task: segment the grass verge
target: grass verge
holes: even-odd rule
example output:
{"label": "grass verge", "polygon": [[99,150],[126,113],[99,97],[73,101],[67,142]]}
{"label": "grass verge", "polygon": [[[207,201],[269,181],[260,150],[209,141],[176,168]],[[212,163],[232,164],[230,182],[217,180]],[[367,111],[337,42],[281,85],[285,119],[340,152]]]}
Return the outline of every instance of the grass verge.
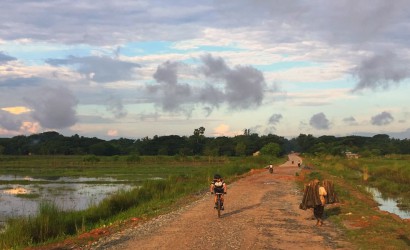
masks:
{"label": "grass verge", "polygon": [[[336,191],[340,199],[340,204],[331,205],[327,205],[325,209],[328,220],[332,221],[344,231],[350,241],[360,249],[410,249],[410,221],[401,219],[397,216],[386,212],[380,211],[377,204],[366,190],[365,186],[374,186],[379,188],[381,192],[389,194],[399,194],[403,196],[407,196],[410,188],[408,181],[402,182],[403,178],[410,178],[407,175],[408,168],[402,158],[389,158],[367,159],[352,160],[336,157],[327,156],[325,157],[308,157],[304,158],[304,163],[312,169],[304,172],[305,180],[303,181],[319,176],[324,179],[330,180],[334,182]],[[404,187],[397,187],[396,183],[401,183]],[[382,172],[387,174],[380,174]]]}

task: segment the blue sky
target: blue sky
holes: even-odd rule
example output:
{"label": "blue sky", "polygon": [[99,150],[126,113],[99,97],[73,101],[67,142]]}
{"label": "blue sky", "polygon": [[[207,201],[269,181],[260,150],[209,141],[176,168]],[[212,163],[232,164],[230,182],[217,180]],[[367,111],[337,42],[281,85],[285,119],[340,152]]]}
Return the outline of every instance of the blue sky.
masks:
{"label": "blue sky", "polygon": [[259,1],[249,0],[227,1],[146,0],[101,1],[75,0],[45,1],[31,0],[23,1],[3,0],[0,12],[0,137],[9,137],[53,130],[67,136],[75,134],[106,139],[152,137],[156,135],[192,135],[195,128],[205,127],[205,136],[233,136],[242,134],[245,128],[262,135],[270,133],[290,138],[303,134],[340,136],[386,134],[399,139],[410,138],[409,80],[410,76],[410,27],[409,0],[341,0]]}

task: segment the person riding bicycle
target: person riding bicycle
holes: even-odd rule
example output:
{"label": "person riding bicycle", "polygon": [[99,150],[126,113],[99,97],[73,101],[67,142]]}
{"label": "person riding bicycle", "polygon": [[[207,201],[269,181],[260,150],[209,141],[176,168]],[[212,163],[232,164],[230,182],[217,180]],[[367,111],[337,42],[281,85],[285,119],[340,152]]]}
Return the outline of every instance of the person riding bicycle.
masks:
{"label": "person riding bicycle", "polygon": [[223,206],[224,200],[224,194],[228,193],[227,192],[227,186],[220,174],[215,174],[214,177],[213,181],[211,182],[210,189],[211,194],[213,194],[215,193],[214,201],[215,203],[215,207],[213,208],[217,208],[217,193],[221,193],[221,202],[222,202],[221,206],[221,210],[224,210],[224,204]]}

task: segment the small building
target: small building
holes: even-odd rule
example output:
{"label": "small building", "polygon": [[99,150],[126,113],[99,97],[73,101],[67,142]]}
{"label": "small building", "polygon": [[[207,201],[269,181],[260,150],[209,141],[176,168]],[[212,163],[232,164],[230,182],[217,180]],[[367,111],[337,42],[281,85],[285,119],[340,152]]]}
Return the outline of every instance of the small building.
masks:
{"label": "small building", "polygon": [[358,159],[359,158],[359,154],[354,153],[350,152],[345,152],[346,157],[349,159]]}

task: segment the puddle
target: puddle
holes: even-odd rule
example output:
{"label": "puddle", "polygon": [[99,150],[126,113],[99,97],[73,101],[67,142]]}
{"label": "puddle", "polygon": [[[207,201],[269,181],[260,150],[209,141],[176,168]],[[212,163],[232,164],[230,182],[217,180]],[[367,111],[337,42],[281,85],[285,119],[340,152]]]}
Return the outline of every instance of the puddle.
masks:
{"label": "puddle", "polygon": [[397,207],[397,203],[395,199],[387,198],[383,198],[382,195],[376,188],[366,187],[366,190],[372,194],[374,199],[378,204],[379,202],[379,209],[385,211],[396,214],[397,215],[401,218],[404,219],[409,219],[410,217],[410,212],[405,211],[401,210]]}

